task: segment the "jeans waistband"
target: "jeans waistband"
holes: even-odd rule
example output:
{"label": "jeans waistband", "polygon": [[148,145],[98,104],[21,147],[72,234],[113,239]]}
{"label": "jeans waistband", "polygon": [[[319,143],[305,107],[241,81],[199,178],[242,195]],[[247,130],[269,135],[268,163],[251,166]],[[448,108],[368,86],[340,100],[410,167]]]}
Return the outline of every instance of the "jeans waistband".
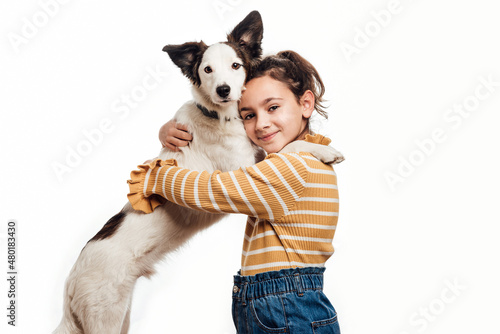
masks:
{"label": "jeans waistband", "polygon": [[295,292],[300,296],[307,290],[323,290],[323,279],[324,267],[307,267],[303,268],[283,269],[279,271],[275,271],[260,273],[254,276],[247,276],[235,275],[234,279],[233,298],[240,298],[244,300],[257,298],[272,294]]}

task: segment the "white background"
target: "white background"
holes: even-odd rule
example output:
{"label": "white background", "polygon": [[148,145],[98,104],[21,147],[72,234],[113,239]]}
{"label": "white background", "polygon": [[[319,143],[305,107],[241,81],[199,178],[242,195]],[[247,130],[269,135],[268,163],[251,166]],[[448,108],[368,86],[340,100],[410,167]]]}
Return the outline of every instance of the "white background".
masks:
{"label": "white background", "polygon": [[[160,148],[156,133],[190,95],[188,82],[161,49],[166,45],[202,39],[208,44],[219,42],[250,10],[259,9],[264,21],[264,52],[269,53],[292,48],[316,65],[326,84],[330,119],[315,128],[333,139],[334,146],[343,152],[347,160],[337,167],[341,200],[340,218],[334,244],[336,251],[327,264],[325,291],[337,309],[343,334],[499,333],[499,283],[499,156],[500,58],[498,6],[489,0],[459,1],[401,0],[392,5],[390,0],[362,1],[252,1],[248,0],[194,1],[69,1],[45,12],[38,1],[4,2],[0,5],[0,135],[1,155],[0,175],[1,267],[6,277],[6,225],[10,218],[18,223],[18,271],[17,327],[7,326],[7,278],[0,279],[1,333],[50,333],[60,321],[64,280],[83,246],[126,201],[128,173],[145,160],[156,156]],[[239,265],[245,217],[235,215],[193,239],[187,246],[158,266],[158,274],[150,280],[140,279],[133,299],[131,333],[234,333],[230,312],[232,277]],[[95,130],[106,118],[112,127],[88,148],[86,154],[58,179],[53,164],[66,164],[67,154],[88,142],[83,132]],[[116,112],[123,96],[140,92],[143,81],[152,69],[167,73],[127,114]],[[449,109],[469,102],[467,118],[460,118]],[[341,48],[358,44],[357,52],[348,58]],[[392,187],[386,178],[388,173],[404,175]],[[480,77],[497,82],[489,91],[481,85]],[[440,142],[430,145],[429,141],[435,131],[441,131]],[[392,6],[396,8],[390,18],[381,11]],[[15,47],[13,35],[24,39]],[[359,31],[367,29],[371,36],[363,37]],[[428,143],[423,150],[416,143]],[[482,100],[473,97],[481,92]]]}

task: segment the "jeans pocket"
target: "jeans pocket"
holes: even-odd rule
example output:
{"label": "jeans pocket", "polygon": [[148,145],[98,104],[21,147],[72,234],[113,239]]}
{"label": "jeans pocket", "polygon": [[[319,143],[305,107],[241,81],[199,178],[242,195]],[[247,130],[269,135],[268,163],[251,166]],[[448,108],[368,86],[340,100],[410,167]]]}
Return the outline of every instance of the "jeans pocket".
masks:
{"label": "jeans pocket", "polygon": [[250,301],[250,309],[253,320],[252,326],[255,332],[260,333],[285,333],[287,330],[287,324],[285,311],[283,302],[280,296],[272,295],[256,299]]}
{"label": "jeans pocket", "polygon": [[340,330],[336,314],[335,316],[329,319],[324,320],[320,321],[316,321],[312,322],[313,333],[316,334],[340,334]]}

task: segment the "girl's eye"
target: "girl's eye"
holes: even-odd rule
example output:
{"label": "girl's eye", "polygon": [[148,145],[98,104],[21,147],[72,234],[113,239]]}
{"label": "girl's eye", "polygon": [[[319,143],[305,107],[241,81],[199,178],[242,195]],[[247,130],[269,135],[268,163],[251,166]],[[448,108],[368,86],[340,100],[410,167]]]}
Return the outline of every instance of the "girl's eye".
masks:
{"label": "girl's eye", "polygon": [[232,69],[237,70],[243,65],[240,64],[235,62],[235,63],[232,64]]}
{"label": "girl's eye", "polygon": [[269,110],[270,111],[274,111],[278,109],[278,106],[276,105],[274,105],[270,107]]}
{"label": "girl's eye", "polygon": [[254,117],[254,114],[248,113],[250,114],[247,114],[243,116],[243,120],[249,120]]}
{"label": "girl's eye", "polygon": [[210,66],[206,66],[204,69],[205,72],[207,73],[211,73],[212,71],[211,67]]}

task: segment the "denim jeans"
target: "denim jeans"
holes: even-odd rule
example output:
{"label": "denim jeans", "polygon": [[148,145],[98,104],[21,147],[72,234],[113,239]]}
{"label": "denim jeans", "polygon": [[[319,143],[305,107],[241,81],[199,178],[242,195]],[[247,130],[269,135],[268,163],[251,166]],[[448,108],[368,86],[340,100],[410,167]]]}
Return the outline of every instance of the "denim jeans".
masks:
{"label": "denim jeans", "polygon": [[303,334],[311,333],[320,334],[340,334],[340,330],[335,309],[323,292],[323,273],[326,268],[309,268],[297,268],[261,273],[254,276],[244,276],[238,275],[234,276],[233,299],[233,305],[232,310],[234,323],[238,334],[280,333]]}

